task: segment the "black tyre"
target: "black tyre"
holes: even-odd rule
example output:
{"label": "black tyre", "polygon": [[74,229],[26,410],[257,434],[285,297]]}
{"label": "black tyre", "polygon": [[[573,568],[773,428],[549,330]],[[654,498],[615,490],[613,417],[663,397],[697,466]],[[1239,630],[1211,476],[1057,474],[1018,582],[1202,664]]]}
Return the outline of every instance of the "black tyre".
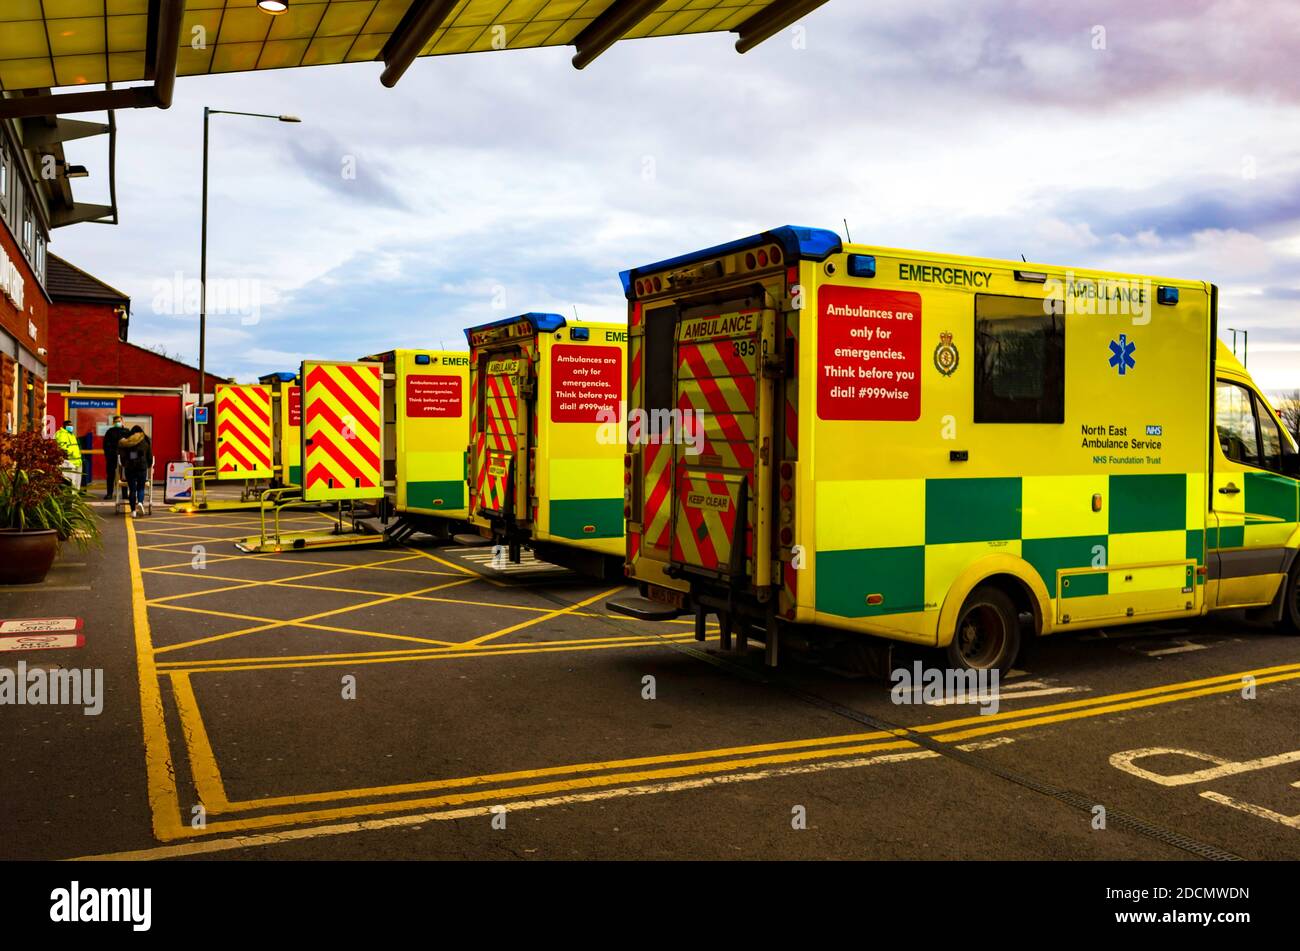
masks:
{"label": "black tyre", "polygon": [[1276,626],[1280,632],[1296,635],[1300,633],[1300,555],[1295,560],[1285,581],[1282,593],[1282,615]]}
{"label": "black tyre", "polygon": [[996,670],[1004,674],[1011,670],[1020,648],[1020,624],[1016,607],[1010,597],[999,588],[987,585],[976,588],[967,599],[959,615],[953,639],[947,650],[947,658],[950,666],[957,669]]}

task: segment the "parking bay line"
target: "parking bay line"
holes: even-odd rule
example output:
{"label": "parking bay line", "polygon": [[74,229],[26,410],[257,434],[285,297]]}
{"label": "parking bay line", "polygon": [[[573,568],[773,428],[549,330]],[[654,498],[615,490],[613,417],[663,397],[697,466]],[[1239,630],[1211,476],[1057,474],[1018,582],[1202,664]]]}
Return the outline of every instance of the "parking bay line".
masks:
{"label": "parking bay line", "polygon": [[[421,807],[427,801],[378,803],[358,807],[254,818],[247,820],[220,820],[199,831],[182,825],[166,731],[157,671],[154,667],[149,626],[133,526],[128,525],[128,535],[133,597],[133,612],[140,679],[142,716],[150,803],[155,837],[164,842],[183,837],[204,836],[227,831],[318,822],[336,818]],[[1160,703],[1241,689],[1243,678],[1254,677],[1257,685],[1300,678],[1300,663],[1226,675],[1196,681],[1056,704],[1036,710],[1023,710],[919,727],[923,731],[1012,717],[1030,717],[1037,712],[1073,710],[1058,716],[1022,720],[999,727],[1010,729]],[[527,787],[493,791],[488,793],[497,797],[523,794]],[[937,735],[939,741],[954,741],[964,738],[964,734]],[[285,833],[265,837],[265,841],[283,841]],[[1107,701],[1134,698],[1131,703],[1111,704]],[[610,795],[628,795],[629,791],[605,790]],[[972,736],[992,731],[984,729],[967,731]],[[366,823],[348,823],[348,827],[365,828]],[[894,741],[905,746],[915,746],[910,740]],[[590,777],[585,781],[572,786],[591,785]],[[1210,685],[1182,693],[1176,691]],[[304,834],[311,833],[319,830],[299,830]]]}
{"label": "parking bay line", "polygon": [[[662,778],[694,776],[712,769],[744,769],[748,764],[766,761],[798,761],[818,756],[836,756],[912,748],[919,756],[928,750],[915,750],[915,744],[905,739],[866,746],[810,751],[789,755],[676,768],[652,770],[534,785],[512,787],[388,803],[373,803],[295,813],[211,821],[202,829],[181,828],[182,838],[198,838],[214,834],[274,828],[278,825],[303,825],[373,816],[410,809],[432,809],[475,802],[490,802],[494,804],[462,811],[460,816],[442,812],[427,812],[421,818],[485,815],[500,804],[509,809],[535,808],[542,804],[553,805],[714,785],[737,780],[736,774],[698,778],[686,786],[679,783],[642,784]],[[356,831],[414,824],[416,818],[405,816],[382,820],[367,818],[337,826],[338,831]],[[281,833],[238,839],[221,839],[236,848],[287,841],[290,833]],[[329,834],[336,826],[318,825],[313,828],[296,830],[295,839]],[[550,799],[512,800],[511,795],[541,796],[547,792],[568,792]],[[838,762],[814,764],[801,772],[816,772],[836,768]],[[777,770],[760,770],[750,775],[757,780],[774,776]],[[1300,677],[1300,673],[1261,680],[1257,683],[1274,682]],[[151,855],[152,849],[120,855],[132,857],[160,857]],[[878,758],[869,756],[848,765],[869,765]],[[1156,702],[1169,703],[1192,694],[1180,694]],[[938,735],[939,742],[952,742],[955,735]],[[113,854],[86,857],[112,860]],[[1097,716],[1096,712],[1083,711],[1084,716]],[[590,791],[597,786],[609,787],[600,791]],[[200,843],[194,843],[197,851],[204,851]],[[185,854],[183,847],[173,854]],[[1014,730],[1016,723],[1005,727]]]}
{"label": "parking bay line", "polygon": [[[401,803],[374,803],[281,816],[282,823],[319,821],[410,808],[430,808],[519,795],[535,795],[583,786],[616,784],[789,763],[822,757],[838,757],[895,749],[920,748],[911,740],[898,738],[903,731],[878,731],[636,758],[386,786],[267,798],[230,804],[233,810],[268,808],[447,789],[583,773],[741,756],[716,762],[605,776],[588,776],[555,783],[493,789]],[[980,715],[902,729],[931,735],[938,742],[956,743],[977,737],[1172,702],[1240,689],[1241,677],[1265,674],[1266,670],[1152,688],[988,716]],[[275,824],[276,816],[244,820],[228,820],[208,824],[254,828]],[[1256,679],[1257,685],[1300,679],[1300,664],[1289,670]],[[218,774],[216,763],[209,748],[189,751],[202,759],[201,772],[206,775]],[[1002,721],[979,728],[962,730],[957,728],[991,720]],[[866,745],[836,746],[870,740]],[[199,720],[196,706],[190,717]],[[787,750],[768,756],[752,755]]]}

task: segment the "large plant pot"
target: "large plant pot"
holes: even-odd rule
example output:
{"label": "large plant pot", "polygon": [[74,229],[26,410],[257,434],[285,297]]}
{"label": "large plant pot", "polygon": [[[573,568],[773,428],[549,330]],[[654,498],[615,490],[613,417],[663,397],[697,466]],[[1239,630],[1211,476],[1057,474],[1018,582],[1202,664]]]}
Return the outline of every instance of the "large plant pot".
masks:
{"label": "large plant pot", "polygon": [[35,584],[44,580],[57,554],[58,538],[56,530],[32,530],[28,531],[2,530],[0,534],[0,584]]}

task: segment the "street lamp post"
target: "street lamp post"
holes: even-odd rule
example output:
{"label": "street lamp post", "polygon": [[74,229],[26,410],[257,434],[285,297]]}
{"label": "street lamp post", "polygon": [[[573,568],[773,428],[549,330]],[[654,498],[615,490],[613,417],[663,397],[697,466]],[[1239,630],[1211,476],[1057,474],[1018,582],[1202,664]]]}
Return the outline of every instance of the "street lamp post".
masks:
{"label": "street lamp post", "polygon": [[[302,119],[291,115],[277,115],[214,109],[204,106],[204,115],[202,181],[202,202],[200,290],[199,339],[199,396],[197,406],[201,407],[205,404],[206,396],[205,349],[206,341],[206,285],[207,263],[208,187],[209,145],[209,119],[212,114],[223,114],[274,119],[281,122],[298,123]],[[197,456],[199,462],[204,462],[202,454],[203,446],[200,438]]]}

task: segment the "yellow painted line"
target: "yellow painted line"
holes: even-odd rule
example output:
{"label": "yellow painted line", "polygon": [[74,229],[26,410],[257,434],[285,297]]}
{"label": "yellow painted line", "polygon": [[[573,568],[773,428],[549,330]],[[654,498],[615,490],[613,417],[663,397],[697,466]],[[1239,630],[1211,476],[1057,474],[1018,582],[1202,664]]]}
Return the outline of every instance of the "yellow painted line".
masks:
{"label": "yellow painted line", "polygon": [[[229,807],[233,811],[416,793],[505,783],[675,763],[740,757],[740,768],[786,762],[821,755],[835,757],[867,752],[873,747],[852,746],[846,749],[826,748],[893,738],[911,749],[918,745],[906,738],[907,728],[902,728],[698,751],[575,764],[475,776],[230,802]],[[1244,676],[1255,676],[1257,685],[1300,679],[1300,664],[1266,677],[1253,672],[1157,687],[1094,699],[1101,703],[1072,702],[1042,706],[993,716],[966,717],[909,728],[912,732],[932,734],[941,742],[952,743],[978,736],[1085,718],[1241,689]],[[800,750],[809,752],[789,758],[754,759],[755,754]],[[954,729],[982,722],[986,725],[978,729]],[[215,761],[204,766],[216,770]]]}
{"label": "yellow painted line", "polygon": [[[431,821],[445,821],[492,815],[495,804],[307,827],[274,832],[186,842],[144,849],[79,857],[70,861],[134,861],[157,860],[253,848],[358,832],[418,826]],[[939,755],[928,750],[882,754],[842,761],[834,761],[664,783],[649,784],[591,791],[508,803],[508,810],[514,812],[560,805],[572,805],[631,796],[652,795],[794,775],[928,758]]]}
{"label": "yellow painted line", "polygon": [[486,574],[441,558],[423,550],[408,547],[407,549],[456,571],[474,576],[476,579],[483,580],[498,587],[508,587],[507,583],[498,579],[491,577]]}
{"label": "yellow painted line", "polygon": [[312,623],[299,619],[289,619],[283,620],[168,604],[154,606],[160,609],[207,615],[236,620],[262,622],[259,626],[177,644],[156,648],[155,655],[241,635],[282,627],[299,627],[330,632],[450,647],[459,646],[454,642],[422,637]]}
{"label": "yellow painted line", "polygon": [[[278,553],[253,554],[249,553],[217,554],[208,553],[204,555],[205,562],[209,564],[219,562],[242,559],[264,559],[277,557]],[[146,567],[142,569],[145,573],[149,573],[169,569],[187,567],[193,567],[193,557],[180,562],[168,563],[162,565]],[[171,554],[179,554],[179,552],[167,552]]]}
{"label": "yellow painted line", "polygon": [[480,636],[465,642],[465,646],[474,646],[539,623],[568,614],[579,608],[587,606],[625,588],[625,585],[620,585],[593,596],[560,609],[554,610],[540,616]]}
{"label": "yellow painted line", "polygon": [[[935,738],[945,742],[956,742],[1005,730],[1017,730],[1032,726],[1039,726],[1111,713],[1128,711],[1183,700],[1212,695],[1242,691],[1243,686],[1240,680],[1176,693],[1152,695],[1123,702],[1104,704],[1087,709],[1083,709],[1009,723],[991,724],[982,728],[974,728],[941,735]],[[1300,679],[1300,670],[1289,673],[1256,678],[1256,685],[1262,685]]]}
{"label": "yellow painted line", "polygon": [[[294,583],[295,578],[304,579],[334,572],[325,572],[295,576],[279,579],[252,581],[243,578],[206,573],[198,570],[180,571],[156,568],[143,571],[169,576],[240,583],[230,586],[152,599],[148,603],[152,606],[164,606],[166,602],[180,598],[236,590],[242,586],[264,585],[335,593],[354,594],[375,597],[392,593],[373,589],[302,584]],[[497,602],[407,594],[407,598],[416,601],[507,610],[541,614],[551,612],[554,608]],[[571,611],[573,617],[602,618],[618,622],[626,620],[623,616],[612,615],[597,611]],[[694,619],[672,619],[661,623],[694,624]],[[452,573],[420,570],[420,574],[445,577]],[[370,570],[383,570],[379,565],[367,566]],[[341,567],[340,572],[347,572],[352,567]]]}
{"label": "yellow painted line", "polygon": [[347,654],[334,655],[337,659],[314,661],[283,662],[270,659],[264,661],[226,667],[212,666],[200,660],[179,664],[173,669],[191,673],[236,672],[283,669],[303,669],[317,667],[347,667],[374,664],[434,661],[544,653],[554,653],[657,646],[666,641],[685,643],[692,639],[694,635],[665,635],[661,637],[631,640],[625,643],[609,644],[576,644],[571,646],[541,649],[526,647],[511,647],[488,653],[477,650],[458,652],[453,648],[441,653],[417,650],[397,652],[390,656],[349,660]]}
{"label": "yellow painted line", "polygon": [[169,841],[177,837],[181,828],[179,813],[179,800],[166,728],[162,697],[153,657],[153,649],[134,524],[127,521],[128,556],[131,579],[133,625],[137,661],[146,770],[147,792],[154,836],[161,841]]}
{"label": "yellow painted line", "polygon": [[[203,591],[188,592],[152,599],[148,603],[153,606],[183,599],[262,586],[271,586],[282,585],[291,582],[337,574],[351,570],[350,566],[310,572],[277,579],[230,579],[239,582],[232,585],[208,589]],[[385,564],[410,560],[413,556],[406,555],[393,558],[380,563]],[[335,590],[322,587],[299,585],[310,590]],[[214,577],[195,574],[196,578]]]}
{"label": "yellow painted line", "polygon": [[291,668],[314,666],[345,666],[375,658],[394,661],[429,660],[539,653],[564,652],[575,649],[594,649],[645,646],[666,642],[686,642],[694,638],[692,633],[629,635],[615,638],[579,639],[529,644],[489,644],[468,648],[453,644],[446,647],[365,652],[327,653],[306,655],[164,661],[159,663],[159,669],[165,672],[182,671],[189,673]]}
{"label": "yellow painted line", "polygon": [[185,673],[170,673],[170,679],[181,722],[184,740],[189,756],[192,776],[199,799],[206,810],[220,813],[228,811],[230,806],[205,726],[202,720],[189,676]]}
{"label": "yellow painted line", "polygon": [[[395,594],[349,606],[290,619],[260,619],[266,622],[261,625],[158,648],[156,653],[163,653],[215,642],[285,626],[315,626],[305,623],[406,598],[409,594]],[[376,637],[450,645],[450,642],[377,632],[353,631]],[[187,610],[231,618],[257,620],[251,617],[197,609],[189,609],[182,606],[166,604],[157,607],[173,610]],[[420,594],[470,583],[475,579],[465,578],[418,590],[410,594]]]}

